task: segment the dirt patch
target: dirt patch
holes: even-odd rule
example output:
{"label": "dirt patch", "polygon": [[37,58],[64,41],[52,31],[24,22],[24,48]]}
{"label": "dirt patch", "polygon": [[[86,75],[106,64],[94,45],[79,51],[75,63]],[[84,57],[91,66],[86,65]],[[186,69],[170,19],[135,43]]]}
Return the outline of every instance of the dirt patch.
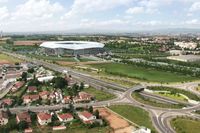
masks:
{"label": "dirt patch", "polygon": [[132,125],[128,122],[122,118],[118,115],[112,112],[105,108],[98,108],[99,112],[100,112],[100,116],[101,116],[106,119],[109,123],[111,128],[112,128],[114,133],[131,133],[133,131],[134,127],[133,125]]}
{"label": "dirt patch", "polygon": [[9,62],[10,61],[4,60],[0,60],[0,65],[7,64],[13,64]]}
{"label": "dirt patch", "polygon": [[15,41],[14,44],[16,46],[30,46],[39,45],[43,43],[45,41]]}

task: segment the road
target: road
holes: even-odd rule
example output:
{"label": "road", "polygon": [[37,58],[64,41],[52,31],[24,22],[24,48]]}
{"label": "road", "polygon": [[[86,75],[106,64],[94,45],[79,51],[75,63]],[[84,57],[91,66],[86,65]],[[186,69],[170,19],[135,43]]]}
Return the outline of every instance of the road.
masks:
{"label": "road", "polygon": [[[100,102],[91,103],[79,104],[74,104],[75,107],[96,106],[96,107],[103,106],[115,105],[126,104],[136,106],[142,108],[147,111],[150,112],[153,123],[158,132],[163,133],[174,133],[174,131],[171,127],[168,121],[173,117],[175,117],[179,115],[185,115],[190,116],[192,117],[191,113],[192,111],[200,109],[200,104],[189,107],[182,109],[165,109],[142,104],[132,98],[131,94],[135,91],[139,89],[146,87],[142,85],[137,85],[132,88],[127,88],[123,86],[113,83],[111,83],[94,78],[92,76],[78,72],[79,71],[71,70],[70,68],[62,67],[58,65],[35,59],[33,59],[20,55],[18,55],[11,53],[4,52],[4,53],[23,59],[27,61],[32,62],[38,65],[41,65],[47,68],[54,70],[54,71],[63,72],[63,70],[67,70],[69,74],[76,78],[100,89],[102,88],[111,93],[114,93],[117,97],[118,98],[112,100]],[[55,110],[60,109],[64,107],[68,107],[68,104],[62,104],[62,105],[40,106],[21,107],[11,108],[10,110],[13,112],[18,112],[27,110],[38,111],[51,110]],[[197,83],[195,82],[196,83],[176,84],[182,89],[186,89],[191,91],[190,89]],[[111,88],[109,89],[106,88]]]}

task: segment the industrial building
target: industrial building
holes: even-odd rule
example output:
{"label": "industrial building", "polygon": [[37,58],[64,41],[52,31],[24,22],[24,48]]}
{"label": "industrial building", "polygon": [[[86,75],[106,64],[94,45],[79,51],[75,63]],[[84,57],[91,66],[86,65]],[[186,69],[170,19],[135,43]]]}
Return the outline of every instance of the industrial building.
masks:
{"label": "industrial building", "polygon": [[39,46],[41,47],[43,52],[48,55],[71,55],[75,56],[80,55],[94,55],[105,52],[104,51],[104,47],[105,45],[101,43],[96,42],[80,41],[59,41],[55,42],[44,42]]}

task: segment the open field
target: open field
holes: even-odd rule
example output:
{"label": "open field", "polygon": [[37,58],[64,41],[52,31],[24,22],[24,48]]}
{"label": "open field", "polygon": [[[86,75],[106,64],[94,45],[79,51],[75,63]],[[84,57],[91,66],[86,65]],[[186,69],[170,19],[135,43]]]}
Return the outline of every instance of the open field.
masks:
{"label": "open field", "polygon": [[91,88],[84,89],[85,92],[89,92],[88,93],[93,95],[94,97],[95,95],[96,100],[99,101],[103,101],[110,100],[116,98],[116,96],[107,92],[95,89],[90,87]]}
{"label": "open field", "polygon": [[117,105],[113,106],[108,107],[115,112],[126,118],[136,124],[140,126],[144,126],[151,129],[152,131],[152,133],[155,133],[156,131],[152,124],[151,119],[148,112],[140,108],[127,105]]}
{"label": "open field", "polygon": [[1,54],[0,52],[0,64],[7,63],[13,64],[17,62],[21,62],[23,61],[18,59],[5,55],[6,54]]}
{"label": "open field", "polygon": [[193,120],[189,118],[176,118],[172,120],[171,123],[172,127],[174,128],[177,133],[199,133],[200,131],[200,121],[198,120]]}
{"label": "open field", "polygon": [[155,92],[155,94],[169,98],[181,101],[187,101],[187,99],[181,95],[177,94],[172,94],[168,92],[163,93],[157,92]]}
{"label": "open field", "polygon": [[197,78],[189,76],[182,75],[169,72],[166,72],[158,70],[145,68],[141,67],[137,67],[132,65],[125,64],[113,63],[108,63],[104,64],[95,64],[89,65],[96,68],[104,70],[102,71],[109,74],[115,75],[139,79],[144,81],[157,82],[161,82],[165,83],[170,82],[180,82],[187,81],[196,80]]}
{"label": "open field", "polygon": [[158,101],[153,99],[145,98],[141,95],[138,93],[132,93],[132,97],[136,100],[144,104],[145,104],[157,107],[166,108],[175,108],[179,109],[185,107],[185,105],[177,104],[170,104],[158,102]]}
{"label": "open field", "polygon": [[112,112],[105,108],[98,108],[99,111],[101,116],[107,120],[109,122],[110,126],[114,132],[115,133],[129,133],[136,127],[134,127],[131,125],[125,120],[116,114]]}

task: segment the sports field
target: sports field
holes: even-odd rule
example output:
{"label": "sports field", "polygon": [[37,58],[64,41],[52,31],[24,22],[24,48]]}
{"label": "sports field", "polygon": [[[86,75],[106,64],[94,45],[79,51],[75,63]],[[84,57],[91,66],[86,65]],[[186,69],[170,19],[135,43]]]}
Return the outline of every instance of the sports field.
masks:
{"label": "sports field", "polygon": [[186,81],[197,80],[197,78],[189,76],[187,76],[175,73],[162,71],[158,70],[145,68],[141,67],[137,67],[132,65],[125,64],[113,63],[107,63],[105,64],[93,64],[90,66],[103,70],[104,73],[110,74],[124,77],[128,77],[137,79],[145,81],[154,82],[161,82],[165,83],[172,82],[181,82]]}

